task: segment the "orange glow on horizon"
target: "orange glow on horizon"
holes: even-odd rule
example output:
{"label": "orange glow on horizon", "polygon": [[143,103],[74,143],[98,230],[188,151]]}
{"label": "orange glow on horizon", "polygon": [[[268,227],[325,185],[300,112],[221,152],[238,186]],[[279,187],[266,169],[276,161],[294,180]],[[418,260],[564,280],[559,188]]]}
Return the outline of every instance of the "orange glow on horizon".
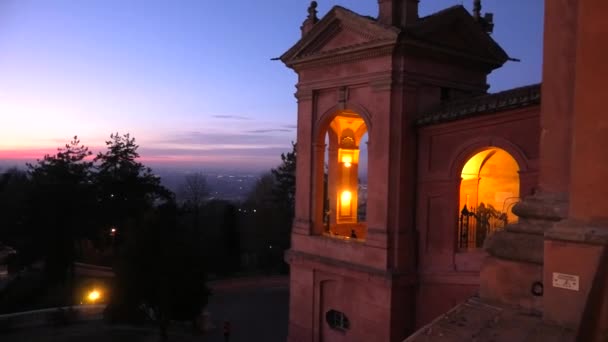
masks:
{"label": "orange glow on horizon", "polygon": [[55,154],[57,150],[52,148],[33,148],[29,149],[0,150],[0,160],[4,159],[13,160],[29,160],[42,159],[47,154]]}

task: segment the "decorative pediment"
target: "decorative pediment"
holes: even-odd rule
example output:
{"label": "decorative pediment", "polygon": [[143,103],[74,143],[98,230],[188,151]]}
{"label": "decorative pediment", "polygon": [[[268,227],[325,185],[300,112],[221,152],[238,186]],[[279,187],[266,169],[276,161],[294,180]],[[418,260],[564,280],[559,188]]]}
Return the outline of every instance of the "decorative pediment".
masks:
{"label": "decorative pediment", "polygon": [[360,15],[340,6],[335,6],[303,36],[301,40],[279,58],[288,66],[292,67],[315,61],[325,61],[327,57],[338,61],[342,61],[375,55],[390,53],[395,44],[409,41],[419,48],[424,46],[444,52],[437,52],[470,59],[487,67],[489,71],[503,65],[509,58],[505,51],[494,41],[480,22],[475,20],[463,6],[457,5],[421,18],[414,24],[404,29],[385,25],[370,17]]}
{"label": "decorative pediment", "polygon": [[377,46],[395,43],[398,37],[399,30],[393,27],[383,26],[373,19],[359,15],[337,5],[320,21],[295,45],[279,58],[289,66],[301,61],[335,55]]}

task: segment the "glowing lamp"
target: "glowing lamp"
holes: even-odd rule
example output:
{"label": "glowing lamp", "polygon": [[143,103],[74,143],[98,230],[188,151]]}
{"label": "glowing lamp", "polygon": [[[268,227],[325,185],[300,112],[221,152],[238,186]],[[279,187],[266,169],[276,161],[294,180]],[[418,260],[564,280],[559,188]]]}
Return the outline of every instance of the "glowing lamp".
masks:
{"label": "glowing lamp", "polygon": [[97,290],[93,290],[88,293],[87,298],[89,301],[93,303],[101,298],[101,293]]}
{"label": "glowing lamp", "polygon": [[341,215],[344,216],[350,216],[351,214],[351,207],[352,193],[349,191],[343,191],[340,196],[341,202],[341,206],[340,204],[341,210]]}
{"label": "glowing lamp", "polygon": [[343,191],[341,195],[341,201],[343,205],[350,205],[350,202],[352,198],[352,193],[349,191]]}
{"label": "glowing lamp", "polygon": [[352,157],[348,155],[344,155],[342,158],[342,163],[343,163],[345,167],[350,168],[352,165]]}

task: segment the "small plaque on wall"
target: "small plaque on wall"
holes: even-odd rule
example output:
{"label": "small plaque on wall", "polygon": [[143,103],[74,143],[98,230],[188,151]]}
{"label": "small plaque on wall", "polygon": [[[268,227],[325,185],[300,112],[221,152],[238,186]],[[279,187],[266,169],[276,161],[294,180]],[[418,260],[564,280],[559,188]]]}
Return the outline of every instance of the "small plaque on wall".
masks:
{"label": "small plaque on wall", "polygon": [[579,291],[579,276],[553,272],[553,287],[561,288],[569,290]]}

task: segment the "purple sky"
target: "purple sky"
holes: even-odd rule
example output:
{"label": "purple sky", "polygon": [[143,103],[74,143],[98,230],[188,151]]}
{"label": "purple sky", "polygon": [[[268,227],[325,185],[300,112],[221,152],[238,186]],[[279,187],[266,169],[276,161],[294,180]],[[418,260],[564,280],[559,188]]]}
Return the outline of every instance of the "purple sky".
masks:
{"label": "purple sky", "polygon": [[[137,139],[143,159],[149,165],[177,166],[195,168],[225,168],[266,169],[280,163],[280,152],[290,151],[290,142],[295,139],[296,102],[294,97],[296,74],[270,58],[279,56],[300,38],[299,28],[307,13],[308,0],[50,0],[2,0],[0,7],[0,164],[23,164],[24,159],[35,159],[65,143],[75,134],[95,151],[99,151],[105,139],[113,132],[129,133]],[[538,82],[541,77],[543,0],[484,0],[482,10],[495,13],[495,38],[512,57],[523,59],[521,63],[510,63],[490,76],[491,92]],[[319,14],[323,15],[334,5],[341,5],[362,14],[376,16],[377,0],[319,0]],[[469,11],[473,1],[421,0],[420,13],[426,15],[454,4],[464,4]]]}

